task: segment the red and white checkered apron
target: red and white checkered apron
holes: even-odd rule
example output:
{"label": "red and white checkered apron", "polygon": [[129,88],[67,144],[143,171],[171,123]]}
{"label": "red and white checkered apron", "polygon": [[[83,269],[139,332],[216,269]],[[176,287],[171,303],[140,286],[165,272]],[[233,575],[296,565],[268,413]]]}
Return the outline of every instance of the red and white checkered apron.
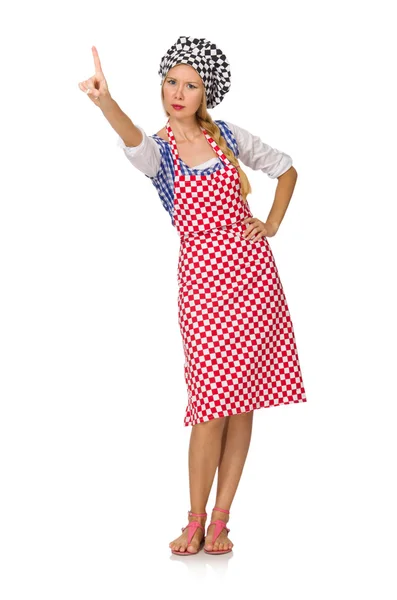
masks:
{"label": "red and white checkered apron", "polygon": [[202,130],[208,142],[224,163],[224,167],[208,175],[182,175],[176,142],[168,120],[166,124],[175,170],[174,222],[181,239],[178,266],[178,317],[185,357],[184,374],[188,392],[188,403],[184,420],[186,426],[266,407],[306,401],[292,322],[274,258],[267,238],[263,237],[254,242],[242,236],[247,226],[242,220],[252,215],[249,205],[242,200],[239,174],[206,130]]}

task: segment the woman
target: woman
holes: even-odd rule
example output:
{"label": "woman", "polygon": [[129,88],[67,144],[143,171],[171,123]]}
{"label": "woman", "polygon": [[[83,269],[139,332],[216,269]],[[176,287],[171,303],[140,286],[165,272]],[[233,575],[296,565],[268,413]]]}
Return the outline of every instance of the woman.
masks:
{"label": "woman", "polygon": [[[234,545],[228,537],[230,508],[240,480],[250,443],[254,409],[306,401],[292,322],[274,258],[267,238],[275,235],[283,218],[296,183],[297,173],[288,155],[263,143],[258,137],[231,123],[221,120],[213,121],[207,110],[219,104],[230,87],[230,65],[222,51],[206,39],[181,36],[160,61],[162,103],[168,119],[164,128],[149,137],[125,115],[110,95],[96,49],[92,47],[96,75],[78,85],[101,110],[119,136],[118,141],[131,163],[151,179],[180,237],[178,269],[178,312],[185,359],[184,372],[188,395],[184,424],[192,426],[189,450],[189,477],[191,509],[188,513],[189,522],[180,536],[168,544],[175,555],[195,555],[203,547],[208,554],[226,554]],[[265,222],[253,217],[246,198],[251,189],[247,176],[241,168],[237,156],[252,169],[260,169],[278,181],[274,203]],[[206,506],[217,468],[218,476],[216,504],[205,536]]]}

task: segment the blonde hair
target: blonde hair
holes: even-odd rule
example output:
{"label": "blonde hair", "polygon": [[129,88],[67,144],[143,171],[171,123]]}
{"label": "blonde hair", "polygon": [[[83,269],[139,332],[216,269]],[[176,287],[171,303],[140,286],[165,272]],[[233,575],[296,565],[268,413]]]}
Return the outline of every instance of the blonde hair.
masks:
{"label": "blonde hair", "polygon": [[[241,167],[239,162],[233,151],[229,147],[218,126],[213,120],[207,109],[205,89],[203,85],[203,97],[200,105],[196,113],[197,123],[208,132],[210,136],[221,149],[229,160],[237,169],[240,177],[241,193],[244,202],[246,202],[248,194],[252,193],[252,189],[247,176]],[[170,115],[164,107],[163,87],[165,79],[164,77],[161,88],[161,98],[165,114],[169,117]]]}

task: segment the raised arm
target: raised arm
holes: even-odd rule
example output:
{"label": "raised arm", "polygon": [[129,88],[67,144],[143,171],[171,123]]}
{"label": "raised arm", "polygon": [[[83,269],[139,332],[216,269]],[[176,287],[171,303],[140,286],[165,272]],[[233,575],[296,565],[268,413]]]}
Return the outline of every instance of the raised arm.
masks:
{"label": "raised arm", "polygon": [[93,45],[92,51],[94,62],[95,71],[94,75],[87,80],[83,81],[78,84],[80,89],[87,94],[91,101],[102,110],[102,112],[112,127],[122,139],[126,146],[131,147],[138,146],[142,140],[142,134],[140,129],[136,127],[129,117],[122,111],[115,100],[111,96],[108,87],[101,65],[97,49]]}

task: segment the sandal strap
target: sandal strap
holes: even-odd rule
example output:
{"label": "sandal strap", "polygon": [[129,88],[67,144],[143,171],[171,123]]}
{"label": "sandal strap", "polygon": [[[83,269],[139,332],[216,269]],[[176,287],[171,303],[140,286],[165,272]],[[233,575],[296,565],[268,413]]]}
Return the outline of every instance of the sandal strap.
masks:
{"label": "sandal strap", "polygon": [[206,512],[204,513],[195,513],[189,510],[188,513],[190,515],[203,517],[208,515],[207,514]]}
{"label": "sandal strap", "polygon": [[211,543],[214,544],[224,527],[227,531],[228,534],[230,531],[225,522],[219,519],[216,520],[212,521],[208,527],[213,524],[215,524],[215,528],[213,536],[212,541]]}
{"label": "sandal strap", "polygon": [[188,534],[188,540],[187,545],[190,545],[192,539],[198,528],[202,529],[205,535],[204,527],[203,529],[202,525],[199,522],[195,521],[190,521],[186,527],[182,527],[182,532],[187,528],[189,529]]}
{"label": "sandal strap", "polygon": [[227,514],[230,514],[230,511],[228,510],[223,509],[218,507],[214,507],[213,510],[219,511]]}

